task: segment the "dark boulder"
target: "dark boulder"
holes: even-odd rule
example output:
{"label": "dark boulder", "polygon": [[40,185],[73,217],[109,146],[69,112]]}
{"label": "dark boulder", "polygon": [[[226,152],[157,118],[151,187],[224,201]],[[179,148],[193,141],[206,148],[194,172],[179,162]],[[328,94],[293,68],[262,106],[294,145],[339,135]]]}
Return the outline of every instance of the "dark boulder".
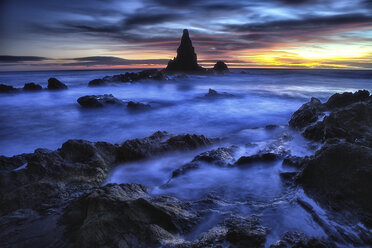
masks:
{"label": "dark boulder", "polygon": [[161,132],[159,131],[148,137],[141,139],[128,140],[123,143],[119,149],[120,157],[121,161],[129,161],[133,160],[149,158],[151,156],[158,155],[165,152],[174,151],[182,151],[191,150],[202,147],[208,146],[217,141],[216,139],[209,139],[202,135],[189,134],[172,136],[166,132]]}
{"label": "dark boulder", "polygon": [[200,72],[205,70],[202,67],[198,65],[197,60],[197,56],[192,45],[192,42],[189,36],[189,33],[187,29],[183,29],[183,35],[181,39],[181,43],[177,50],[177,55],[174,59],[169,61],[167,66],[165,70],[168,72]]}
{"label": "dark boulder", "polygon": [[322,104],[319,99],[315,98],[311,98],[310,102],[307,103],[301,106],[292,116],[289,122],[289,125],[293,128],[297,129],[301,129],[318,120],[319,115],[321,115],[324,108]]}
{"label": "dark boulder", "polygon": [[282,163],[283,165],[296,168],[300,168],[302,167],[302,163],[304,158],[296,156],[289,155],[285,157]]}
{"label": "dark boulder", "polygon": [[0,84],[0,93],[12,93],[17,91],[17,89],[12,86],[9,86],[4,84]]}
{"label": "dark boulder", "polygon": [[106,81],[102,79],[94,79],[92,80],[88,83],[89,88],[90,87],[96,87],[103,86],[107,85]]}
{"label": "dark boulder", "polygon": [[372,226],[372,199],[371,195],[372,189],[372,148],[344,142],[336,144],[326,144],[313,156],[303,161],[303,169],[297,178],[297,182],[304,186],[305,191],[313,195],[318,198],[323,202],[327,204],[331,202],[336,205],[340,205],[344,207],[348,206],[353,208],[362,210],[362,215],[361,219]]}
{"label": "dark boulder", "polygon": [[229,70],[226,64],[222,61],[217,61],[213,68],[213,70],[217,72],[218,73],[224,73],[229,72]]}
{"label": "dark boulder", "polygon": [[123,102],[116,98],[111,94],[107,94],[103,95],[90,95],[81,97],[77,99],[77,101],[82,107],[89,108],[97,108],[107,106],[119,106],[123,105]]}
{"label": "dark boulder", "polygon": [[47,89],[50,90],[63,90],[68,88],[65,84],[59,81],[58,79],[54,78],[49,78],[48,80],[48,84]]}
{"label": "dark boulder", "polygon": [[143,110],[150,109],[151,107],[151,105],[138,102],[129,101],[127,104],[127,108],[130,110]]}
{"label": "dark boulder", "polygon": [[25,83],[23,89],[25,91],[38,91],[42,90],[42,86],[38,84],[36,84],[32,82],[30,83]]}
{"label": "dark boulder", "polygon": [[67,207],[63,216],[61,222],[66,225],[66,235],[76,247],[150,247],[164,245],[168,243],[172,243],[179,238],[174,234],[188,232],[196,223],[199,218],[188,209],[189,205],[179,201],[175,198],[163,196],[157,197],[149,197],[144,186],[136,184],[110,184],[103,187],[98,188],[87,194],[81,197]]}
{"label": "dark boulder", "polygon": [[350,92],[345,92],[341,94],[337,93],[331,96],[325,104],[325,106],[329,109],[344,107],[353,103],[359,102],[367,100],[370,94],[369,91],[365,90],[360,90],[354,93]]}

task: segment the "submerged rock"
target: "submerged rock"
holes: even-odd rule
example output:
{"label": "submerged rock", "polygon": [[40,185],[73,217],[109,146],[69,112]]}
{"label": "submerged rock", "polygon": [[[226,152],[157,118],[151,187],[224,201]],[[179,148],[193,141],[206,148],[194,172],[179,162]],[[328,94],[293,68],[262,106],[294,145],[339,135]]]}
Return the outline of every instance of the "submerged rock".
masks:
{"label": "submerged rock", "polygon": [[247,165],[258,162],[271,162],[276,161],[280,158],[279,157],[277,154],[273,153],[260,153],[258,154],[257,154],[249,156],[243,156],[238,159],[235,163],[235,165]]}
{"label": "submerged rock", "polygon": [[42,90],[42,86],[38,84],[36,84],[32,82],[30,83],[25,83],[23,89],[25,91],[38,91]]}
{"label": "submerged rock", "polygon": [[103,187],[98,188],[87,194],[81,197],[67,207],[61,220],[67,227],[67,237],[69,237],[76,247],[102,247],[106,246],[115,247],[151,247],[173,242],[179,239],[174,233],[182,233],[189,230],[195,224],[198,219],[197,215],[193,214],[188,208],[189,205],[171,197],[162,196],[158,197],[149,197],[144,186],[136,184],[110,184]]}
{"label": "submerged rock", "polygon": [[107,85],[106,81],[102,79],[94,79],[92,80],[88,83],[89,88],[90,87],[96,87],[103,86]]}
{"label": "submerged rock", "polygon": [[131,110],[145,110],[151,108],[151,105],[138,102],[129,101],[127,104],[127,108]]}
{"label": "submerged rock", "polygon": [[123,102],[116,98],[111,94],[107,94],[103,95],[90,95],[81,97],[77,99],[77,101],[82,107],[89,108],[97,108],[107,106],[119,106],[123,105]]}
{"label": "submerged rock", "polygon": [[217,61],[213,68],[213,70],[217,72],[218,73],[224,73],[229,72],[229,70],[226,64],[222,61]]}
{"label": "submerged rock", "polygon": [[17,89],[12,86],[9,86],[4,84],[0,84],[0,93],[12,93],[17,91]]}
{"label": "submerged rock", "polygon": [[183,29],[183,35],[181,39],[181,43],[177,50],[177,55],[174,59],[169,61],[167,66],[165,70],[168,72],[196,72],[205,71],[202,67],[198,65],[197,60],[197,56],[192,45],[192,42],[189,36],[189,33],[187,29]]}
{"label": "submerged rock", "polygon": [[54,78],[49,78],[48,80],[48,84],[47,89],[50,90],[63,90],[68,88],[65,84],[59,81],[58,79]]}
{"label": "submerged rock", "polygon": [[210,88],[207,94],[204,95],[207,97],[232,97],[233,95],[226,92],[224,92],[220,93],[215,90],[214,90]]}

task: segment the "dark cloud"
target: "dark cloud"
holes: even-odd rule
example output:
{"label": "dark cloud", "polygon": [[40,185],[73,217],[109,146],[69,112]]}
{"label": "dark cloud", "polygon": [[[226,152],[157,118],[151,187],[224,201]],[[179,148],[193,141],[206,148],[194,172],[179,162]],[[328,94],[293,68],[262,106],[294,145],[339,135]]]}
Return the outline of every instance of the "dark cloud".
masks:
{"label": "dark cloud", "polygon": [[162,59],[134,60],[125,59],[117,57],[109,56],[93,56],[89,57],[84,57],[69,59],[67,60],[73,60],[73,62],[65,63],[61,65],[68,66],[97,66],[101,65],[103,66],[132,65],[141,65],[145,64],[150,65],[161,65],[165,64],[170,60],[166,59]]}
{"label": "dark cloud", "polygon": [[0,63],[18,63],[25,62],[40,61],[47,60],[49,59],[44,57],[30,56],[13,56],[1,55],[0,58]]}
{"label": "dark cloud", "polygon": [[152,14],[144,13],[142,14],[137,14],[127,17],[124,21],[124,27],[122,28],[134,28],[139,25],[140,26],[151,24],[151,25],[158,24],[179,19],[179,16],[174,14],[167,14],[163,13],[157,14]]}

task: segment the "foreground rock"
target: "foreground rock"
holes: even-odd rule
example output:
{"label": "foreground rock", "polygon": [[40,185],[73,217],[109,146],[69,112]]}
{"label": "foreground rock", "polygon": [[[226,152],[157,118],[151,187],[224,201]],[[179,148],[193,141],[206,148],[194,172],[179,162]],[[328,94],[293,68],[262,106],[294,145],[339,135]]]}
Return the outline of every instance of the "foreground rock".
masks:
{"label": "foreground rock", "polygon": [[38,84],[36,84],[32,82],[30,83],[25,83],[23,89],[25,91],[38,91],[42,90],[42,86]]}
{"label": "foreground rock", "polygon": [[180,239],[174,234],[187,232],[196,224],[198,217],[189,210],[190,205],[182,202],[172,197],[161,196],[159,197],[150,197],[146,192],[146,187],[136,184],[111,184],[104,187],[96,189],[89,193],[81,197],[67,207],[63,216],[62,221],[67,227],[67,237],[69,237],[76,247],[152,247],[174,242]]}
{"label": "foreground rock", "polygon": [[348,209],[357,210],[362,221],[372,227],[372,199],[371,195],[372,189],[372,148],[367,147],[345,142],[341,142],[337,144],[329,144],[325,145],[313,156],[303,161],[302,165],[303,169],[297,178],[297,182],[301,184],[307,192],[324,202],[330,203],[334,205],[338,205]]}
{"label": "foreground rock", "polygon": [[63,90],[68,88],[65,84],[59,81],[58,79],[54,78],[49,78],[48,80],[48,84],[47,89],[50,90]]}
{"label": "foreground rock", "polygon": [[282,239],[274,244],[270,245],[270,248],[288,248],[292,247],[311,248],[336,248],[336,246],[328,241],[311,237],[309,237],[303,233],[297,232],[288,232],[283,235]]}
{"label": "foreground rock", "polygon": [[12,86],[9,86],[4,84],[0,84],[0,93],[13,93],[17,91],[17,89]]}
{"label": "foreground rock", "polygon": [[123,105],[123,102],[116,98],[111,94],[106,94],[104,95],[89,95],[78,98],[77,101],[82,107],[89,108],[98,108],[106,106],[119,106]]}
{"label": "foreground rock", "polygon": [[228,73],[229,71],[229,70],[226,64],[222,61],[217,61],[213,68],[214,71],[221,74]]}
{"label": "foreground rock", "polygon": [[187,29],[183,29],[183,35],[181,39],[181,43],[177,50],[177,55],[174,59],[169,61],[167,66],[165,70],[168,72],[198,72],[205,71],[205,69],[198,65],[197,60],[197,56],[192,45],[192,42],[189,36],[189,33]]}

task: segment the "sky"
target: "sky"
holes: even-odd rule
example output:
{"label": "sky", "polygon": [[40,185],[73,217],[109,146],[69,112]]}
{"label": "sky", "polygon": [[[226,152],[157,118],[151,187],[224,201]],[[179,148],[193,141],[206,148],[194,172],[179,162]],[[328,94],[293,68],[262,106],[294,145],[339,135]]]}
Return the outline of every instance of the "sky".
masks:
{"label": "sky", "polygon": [[224,60],[231,68],[273,68],[372,69],[372,0],[268,0],[262,1],[222,0],[53,0],[0,0],[0,71],[29,70],[136,68],[158,68],[165,67],[168,61],[175,56],[184,28],[188,29],[200,64],[205,67],[211,67],[218,60]]}

